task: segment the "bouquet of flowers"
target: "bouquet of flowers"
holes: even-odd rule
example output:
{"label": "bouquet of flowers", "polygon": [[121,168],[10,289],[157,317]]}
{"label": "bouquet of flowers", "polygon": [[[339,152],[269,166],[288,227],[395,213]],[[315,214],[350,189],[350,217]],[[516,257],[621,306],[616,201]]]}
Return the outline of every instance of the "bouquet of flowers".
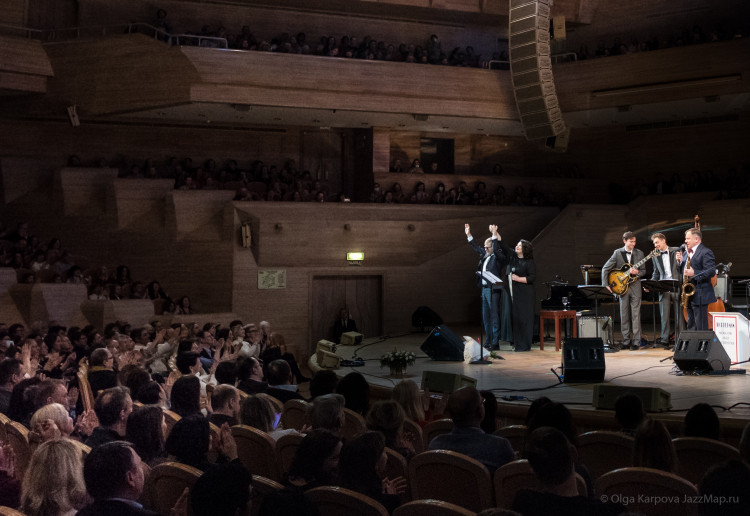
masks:
{"label": "bouquet of flowers", "polygon": [[406,370],[407,366],[413,365],[415,362],[416,356],[413,352],[393,349],[394,350],[383,355],[380,359],[381,368],[388,366],[393,374],[401,374]]}

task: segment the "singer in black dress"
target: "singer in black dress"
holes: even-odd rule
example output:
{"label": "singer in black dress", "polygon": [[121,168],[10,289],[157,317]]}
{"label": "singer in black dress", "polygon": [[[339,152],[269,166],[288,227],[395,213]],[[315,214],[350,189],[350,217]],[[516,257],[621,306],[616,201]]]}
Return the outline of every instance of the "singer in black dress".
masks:
{"label": "singer in black dress", "polygon": [[511,274],[513,342],[515,351],[530,351],[532,342],[535,316],[535,288],[533,284],[536,276],[536,269],[533,257],[533,246],[528,240],[520,240],[515,247],[515,255],[510,257],[509,269]]}

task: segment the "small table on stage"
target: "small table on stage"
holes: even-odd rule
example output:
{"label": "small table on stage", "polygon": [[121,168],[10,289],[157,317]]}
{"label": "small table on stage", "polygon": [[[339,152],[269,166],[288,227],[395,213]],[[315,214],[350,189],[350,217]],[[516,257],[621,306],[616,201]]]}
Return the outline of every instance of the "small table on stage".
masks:
{"label": "small table on stage", "polygon": [[561,350],[560,320],[565,320],[569,319],[573,320],[573,337],[576,338],[577,336],[576,310],[540,310],[540,350],[544,350],[544,323],[545,319],[554,319],[555,329],[555,350],[557,351]]}

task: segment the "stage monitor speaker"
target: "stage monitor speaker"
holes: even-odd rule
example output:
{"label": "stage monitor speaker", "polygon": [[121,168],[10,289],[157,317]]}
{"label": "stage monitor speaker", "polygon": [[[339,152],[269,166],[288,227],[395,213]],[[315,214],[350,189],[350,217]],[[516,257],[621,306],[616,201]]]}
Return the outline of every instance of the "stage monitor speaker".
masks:
{"label": "stage monitor speaker", "polygon": [[462,387],[468,386],[472,386],[476,387],[477,383],[477,379],[463,375],[458,374],[425,370],[422,375],[421,389],[429,388],[430,392],[437,392],[445,394],[449,394]]}
{"label": "stage monitor speaker", "polygon": [[713,331],[700,331],[688,330],[680,333],[675,345],[673,361],[682,372],[728,371],[732,363],[725,349]]}
{"label": "stage monitor speaker", "polygon": [[562,352],[563,382],[568,383],[599,383],[603,381],[605,373],[605,352],[602,338],[568,338],[563,341]]}
{"label": "stage monitor speaker", "polygon": [[364,338],[364,335],[360,333],[352,331],[353,332],[348,332],[342,333],[340,340],[340,345],[357,345],[361,344]]}
{"label": "stage monitor speaker", "polygon": [[446,325],[439,325],[432,330],[422,345],[420,349],[428,355],[432,360],[441,361],[463,361],[465,344],[462,338],[455,334]]}
{"label": "stage monitor speaker", "polygon": [[412,315],[412,326],[420,328],[430,327],[431,328],[443,324],[442,318],[435,312],[427,306],[419,306]]}
{"label": "stage monitor speaker", "polygon": [[671,409],[671,394],[663,389],[652,387],[636,387],[605,384],[599,384],[594,386],[592,404],[596,408],[613,410],[618,397],[626,393],[633,393],[641,399],[643,405],[643,409],[647,412],[661,412]]}

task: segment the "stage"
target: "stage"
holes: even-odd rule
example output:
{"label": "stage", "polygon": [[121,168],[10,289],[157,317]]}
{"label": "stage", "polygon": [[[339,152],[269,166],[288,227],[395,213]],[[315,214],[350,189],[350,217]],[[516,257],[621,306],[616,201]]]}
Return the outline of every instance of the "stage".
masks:
{"label": "stage", "polygon": [[[535,343],[530,352],[516,353],[504,345],[498,353],[505,359],[493,359],[490,365],[473,365],[460,362],[431,361],[419,348],[427,337],[428,333],[413,333],[400,335],[366,339],[358,346],[337,346],[336,354],[346,361],[358,356],[365,360],[362,367],[342,367],[335,372],[341,377],[355,370],[362,373],[371,385],[389,389],[402,379],[390,377],[389,369],[380,367],[379,358],[385,353],[395,349],[413,351],[417,356],[416,363],[408,369],[405,377],[420,383],[423,370],[430,370],[460,374],[475,378],[479,389],[493,391],[501,404],[526,405],[544,395],[577,411],[603,412],[592,407],[593,384],[560,383],[551,368],[561,375],[561,352],[555,351],[554,340],[547,338],[544,351]],[[603,383],[620,386],[659,387],[671,394],[672,414],[682,420],[685,412],[696,403],[704,402],[716,407],[728,408],[738,403],[750,403],[750,375],[700,376],[682,375],[671,359],[672,352],[659,348],[634,351],[622,351],[605,354],[606,371]],[[730,411],[716,410],[721,419],[750,420],[750,404],[737,406]],[[450,326],[456,335],[478,337],[478,328]],[[312,371],[319,369],[314,355],[308,362]],[[733,369],[750,366],[744,364]],[[741,421],[735,421],[733,427]]]}

